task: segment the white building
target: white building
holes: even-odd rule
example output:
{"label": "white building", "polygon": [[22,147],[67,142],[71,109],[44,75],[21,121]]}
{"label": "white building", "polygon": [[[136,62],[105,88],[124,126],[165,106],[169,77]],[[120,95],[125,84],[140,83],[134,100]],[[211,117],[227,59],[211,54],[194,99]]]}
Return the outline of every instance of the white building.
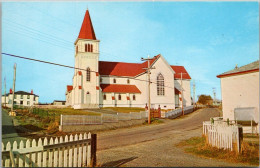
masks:
{"label": "white building", "polygon": [[244,120],[250,121],[251,119],[258,123],[259,121],[259,60],[241,67],[237,67],[234,69],[216,76],[221,79],[222,106],[223,114],[223,118],[225,121],[228,117],[230,121],[231,120]]}
{"label": "white building", "polygon": [[[145,107],[148,102],[148,95],[147,72],[142,68],[147,68],[148,62],[139,63],[111,62],[99,61],[99,42],[96,38],[88,10],[87,10],[83,21],[79,35],[74,44],[75,46],[75,67],[80,68],[75,70],[73,78],[73,84],[67,86],[66,97],[66,105],[70,105],[74,108],[92,108],[117,106],[118,107]],[[173,66],[168,63],[162,55],[159,54],[151,59],[150,64],[156,68],[151,70],[151,81],[153,82],[151,85],[151,105],[154,109],[159,107],[166,109],[174,109],[181,106],[181,77],[182,75],[183,95],[183,106],[191,106],[190,85],[190,77],[189,75],[183,66]]]}
{"label": "white building", "polygon": [[[34,94],[33,95],[33,91],[32,89],[31,93],[23,91],[18,91],[14,93],[14,105],[25,106],[31,106],[37,104],[38,104],[39,100],[39,96]],[[8,94],[4,95],[2,95],[2,104],[5,105],[5,103],[7,107],[11,107],[12,103],[12,97],[13,99],[12,90],[11,88],[10,91]]]}

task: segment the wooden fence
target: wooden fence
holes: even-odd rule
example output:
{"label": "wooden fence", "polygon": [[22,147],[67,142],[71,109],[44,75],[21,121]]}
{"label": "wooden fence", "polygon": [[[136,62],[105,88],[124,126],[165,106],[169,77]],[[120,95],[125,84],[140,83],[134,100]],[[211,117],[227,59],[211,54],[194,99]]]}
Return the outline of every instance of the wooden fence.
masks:
{"label": "wooden fence", "polygon": [[[169,118],[173,119],[178,117],[182,115],[182,108],[179,108],[174,110],[166,112],[161,112],[162,114],[162,118]],[[183,108],[184,112],[184,114],[187,114],[193,112],[193,106],[188,106]]]}
{"label": "wooden fence", "polygon": [[15,140],[12,145],[9,141],[5,146],[2,142],[2,167],[77,167],[96,166],[96,134],[85,134],[87,133],[73,136],[73,135],[52,139],[54,138],[46,139],[48,138],[39,139],[37,144],[35,138],[31,141],[28,139],[24,145],[24,141],[20,141],[19,145]]}
{"label": "wooden fence", "polygon": [[214,121],[204,121],[203,124],[203,135],[206,136],[207,143],[211,145],[220,149],[228,149],[232,151],[234,150],[240,152],[241,150],[241,146],[243,135],[242,137],[243,132],[242,131],[242,127],[238,125],[234,124],[228,124],[227,122],[218,120],[216,122]]}
{"label": "wooden fence", "polygon": [[99,116],[81,115],[61,115],[60,121],[60,125],[82,125],[95,124],[99,124],[106,123],[123,121],[132,120],[136,120],[141,119],[148,118],[148,112],[144,111],[140,112],[135,112],[125,113],[109,114],[105,114],[103,113]]}

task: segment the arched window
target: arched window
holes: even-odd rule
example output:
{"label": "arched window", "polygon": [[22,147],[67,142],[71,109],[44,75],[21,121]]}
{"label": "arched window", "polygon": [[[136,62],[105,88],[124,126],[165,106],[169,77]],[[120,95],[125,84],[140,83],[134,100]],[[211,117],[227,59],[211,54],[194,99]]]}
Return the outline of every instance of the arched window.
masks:
{"label": "arched window", "polygon": [[78,46],[76,46],[76,53],[78,53]]}
{"label": "arched window", "polygon": [[86,81],[90,81],[90,68],[88,66],[86,73]]}
{"label": "arched window", "polygon": [[130,84],[130,79],[127,79],[127,84]]}
{"label": "arched window", "polygon": [[114,83],[116,83],[116,79],[114,77],[113,82]]}
{"label": "arched window", "polygon": [[157,95],[165,95],[164,84],[164,78],[162,74],[160,73],[157,77]]}
{"label": "arched window", "polygon": [[91,44],[90,52],[93,52],[93,45]]}
{"label": "arched window", "polygon": [[85,44],[85,52],[88,52],[88,46],[89,45]]}
{"label": "arched window", "polygon": [[88,52],[90,52],[90,44],[88,44]]}
{"label": "arched window", "polygon": [[121,100],[121,95],[119,93],[118,98],[118,100]]}
{"label": "arched window", "polygon": [[133,100],[136,100],[136,96],[134,94],[133,96]]}
{"label": "arched window", "polygon": [[106,100],[106,94],[103,95],[103,100]]}

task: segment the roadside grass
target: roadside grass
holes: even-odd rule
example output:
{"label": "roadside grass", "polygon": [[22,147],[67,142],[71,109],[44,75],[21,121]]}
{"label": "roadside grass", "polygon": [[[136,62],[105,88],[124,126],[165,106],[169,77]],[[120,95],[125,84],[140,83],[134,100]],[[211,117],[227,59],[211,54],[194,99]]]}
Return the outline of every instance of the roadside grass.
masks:
{"label": "roadside grass", "polygon": [[[164,123],[164,121],[157,118],[151,118],[151,124],[156,124],[154,125]],[[144,125],[148,125],[148,119],[147,121],[142,124]]]}
{"label": "roadside grass", "polygon": [[[223,150],[225,149],[219,149],[215,147],[212,147],[206,143],[206,138],[204,137],[192,137],[192,138],[185,140],[181,142],[176,145],[178,147],[184,147],[185,152],[208,158],[212,158],[224,160],[231,162],[240,163],[246,163],[254,166],[259,165],[259,141],[249,141],[245,139],[244,140],[241,145],[242,151],[239,155],[236,151]],[[254,139],[259,139],[259,136],[254,135],[256,136],[251,137]]]}
{"label": "roadside grass", "polygon": [[108,110],[112,110],[117,112],[124,113],[136,112],[145,111],[145,108],[130,107],[104,107],[101,109]]}
{"label": "roadside grass", "polygon": [[58,128],[60,120],[60,116],[61,114],[66,115],[102,115],[99,113],[91,112],[84,110],[77,110],[70,108],[56,108],[48,109],[36,108],[32,109],[28,108],[18,108],[17,110],[16,108],[17,115],[15,118],[19,123],[21,127],[25,128],[33,132],[39,132],[43,133],[52,134],[58,132]]}

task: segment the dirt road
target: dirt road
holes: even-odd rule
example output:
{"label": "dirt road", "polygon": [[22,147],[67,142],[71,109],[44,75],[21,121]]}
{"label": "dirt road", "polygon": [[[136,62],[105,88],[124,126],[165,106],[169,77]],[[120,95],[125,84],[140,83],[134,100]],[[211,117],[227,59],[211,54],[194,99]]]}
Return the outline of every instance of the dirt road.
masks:
{"label": "dirt road", "polygon": [[219,110],[210,108],[211,109],[201,109],[183,118],[171,120],[165,120],[165,123],[156,125],[127,128],[105,132],[98,134],[98,147],[97,158],[99,166],[105,166],[112,167],[121,166],[134,167],[138,166],[144,167],[148,166],[149,167],[172,166],[176,167],[183,166],[210,166],[208,167],[217,166],[221,167],[228,166],[246,166],[242,164],[234,164],[216,160],[202,158],[186,153],[182,149],[174,146],[182,140],[195,136],[201,136],[202,130],[202,121],[209,120],[210,117],[219,116]]}

